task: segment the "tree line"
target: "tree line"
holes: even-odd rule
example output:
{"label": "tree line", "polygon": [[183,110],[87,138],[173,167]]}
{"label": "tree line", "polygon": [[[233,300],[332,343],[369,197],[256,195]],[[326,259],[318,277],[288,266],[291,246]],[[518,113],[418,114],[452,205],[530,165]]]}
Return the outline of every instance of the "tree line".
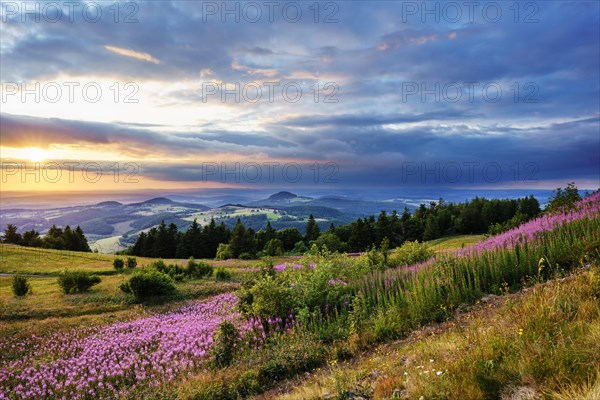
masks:
{"label": "tree line", "polygon": [[82,229],[78,225],[74,230],[68,225],[63,229],[52,225],[47,234],[41,237],[39,232],[34,229],[32,229],[21,234],[17,232],[17,227],[13,224],[8,224],[4,234],[3,242],[6,243],[30,247],[37,247],[61,250],[66,250],[87,252],[91,251],[87,240]]}
{"label": "tree line", "polygon": [[426,241],[453,234],[471,234],[496,233],[509,229],[538,216],[541,212],[540,203],[532,196],[516,199],[488,199],[476,197],[463,203],[446,202],[442,199],[428,205],[422,204],[412,213],[406,207],[401,215],[394,211],[390,214],[383,210],[379,215],[359,219],[349,224],[336,227],[332,224],[322,233],[312,213],[308,218],[304,235],[297,228],[274,229],[268,221],[266,228],[258,231],[245,227],[239,218],[231,230],[222,223],[217,225],[213,219],[202,228],[195,220],[186,231],[180,232],[175,224],[166,225],[163,221],[160,225],[140,234],[135,244],[126,251],[130,255],[164,258],[256,258],[264,255],[303,254],[312,244],[323,245],[333,251],[361,252],[380,245],[386,237],[392,247],[398,246],[407,241]]}

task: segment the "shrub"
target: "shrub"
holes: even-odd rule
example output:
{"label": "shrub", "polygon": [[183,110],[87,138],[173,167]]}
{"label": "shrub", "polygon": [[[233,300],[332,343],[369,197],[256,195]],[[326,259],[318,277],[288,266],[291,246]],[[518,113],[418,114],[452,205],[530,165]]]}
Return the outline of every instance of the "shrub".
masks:
{"label": "shrub", "polygon": [[75,270],[73,271],[65,271],[60,274],[58,279],[58,283],[64,293],[66,294],[83,293],[87,291],[93,286],[101,282],[101,278],[86,271],[80,270]]}
{"label": "shrub", "polygon": [[419,243],[418,241],[410,242],[410,241],[404,243],[401,247],[397,248],[389,257],[391,264],[395,266],[412,265],[429,259],[434,255],[434,251],[428,247],[425,243]]}
{"label": "shrub", "polygon": [[219,267],[216,272],[215,277],[217,281],[229,281],[231,278],[231,273],[228,271],[223,267]]}
{"label": "shrub", "polygon": [[253,286],[249,289],[249,299],[251,304],[244,304],[249,314],[263,319],[267,319],[272,316],[281,318],[285,320],[289,313],[294,307],[292,292],[291,288],[277,276],[273,277],[268,274],[261,279],[255,282]]}
{"label": "shrub", "polygon": [[27,278],[19,275],[14,275],[12,281],[12,290],[15,296],[20,297],[24,296],[30,292],[31,291],[31,287],[29,283]]}
{"label": "shrub", "polygon": [[125,293],[131,293],[131,290],[129,286],[129,282],[123,282],[119,285],[119,289]]}
{"label": "shrub", "polygon": [[175,284],[173,280],[169,275],[154,269],[150,269],[142,271],[136,272],[129,280],[128,282],[121,284],[120,289],[125,292],[133,294],[138,301],[147,299],[156,296],[168,295],[174,293],[176,290]]}
{"label": "shrub", "polygon": [[254,259],[254,257],[251,253],[247,252],[244,252],[239,255],[239,259],[244,260],[249,260]]}
{"label": "shrub", "polygon": [[183,277],[186,272],[183,267],[177,265],[171,264],[165,264],[163,260],[159,260],[149,265],[150,267],[160,272],[164,273],[168,275],[172,278],[179,281],[183,279]]}
{"label": "shrub", "polygon": [[213,271],[213,267],[207,263],[201,262],[199,263],[198,264],[198,273],[199,273],[201,277],[207,276],[207,277],[212,275]]}
{"label": "shrub", "polygon": [[120,270],[124,268],[124,263],[123,259],[119,258],[115,258],[113,261],[113,266],[116,270]]}
{"label": "shrub", "polygon": [[211,276],[213,272],[213,267],[205,262],[196,262],[193,257],[190,257],[185,272],[189,277],[194,278],[202,278],[207,276]]}
{"label": "shrub", "polygon": [[128,257],[126,262],[127,268],[133,269],[134,268],[137,266],[137,259],[134,257]]}
{"label": "shrub", "polygon": [[229,366],[232,362],[234,358],[236,350],[236,347],[240,339],[240,332],[231,322],[222,322],[219,326],[217,331],[214,336],[214,345],[212,351],[215,358],[215,364],[221,368]]}
{"label": "shrub", "polygon": [[296,242],[291,252],[292,255],[304,255],[310,249],[308,249],[303,241],[300,241]]}

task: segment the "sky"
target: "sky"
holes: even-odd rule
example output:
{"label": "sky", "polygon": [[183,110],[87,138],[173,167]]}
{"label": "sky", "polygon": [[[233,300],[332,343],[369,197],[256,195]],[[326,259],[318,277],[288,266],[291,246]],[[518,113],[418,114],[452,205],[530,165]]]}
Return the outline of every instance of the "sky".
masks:
{"label": "sky", "polygon": [[600,3],[596,1],[490,2],[331,1],[317,2],[243,1],[44,2],[2,1],[0,28],[1,83],[0,136],[2,191],[118,191],[155,189],[252,188],[294,189],[301,188],[365,190],[379,188],[407,191],[419,189],[552,189],[573,181],[581,188],[600,188]]}

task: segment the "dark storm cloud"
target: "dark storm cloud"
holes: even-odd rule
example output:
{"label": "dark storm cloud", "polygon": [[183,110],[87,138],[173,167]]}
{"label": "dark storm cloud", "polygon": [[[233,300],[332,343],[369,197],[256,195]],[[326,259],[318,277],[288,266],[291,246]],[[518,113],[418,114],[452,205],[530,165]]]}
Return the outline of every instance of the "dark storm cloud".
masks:
{"label": "dark storm cloud", "polygon": [[[537,22],[523,24],[524,8],[516,24],[507,3],[503,2],[503,18],[494,24],[481,18],[481,10],[471,23],[465,15],[458,21],[422,22],[420,14],[405,20],[405,2],[338,2],[337,24],[314,23],[309,10],[297,24],[284,21],[248,23],[222,23],[218,17],[204,21],[201,2],[141,2],[136,24],[116,24],[106,17],[97,23],[23,23],[13,20],[3,26],[2,62],[2,82],[50,78],[62,75],[121,76],[129,80],[192,81],[203,75],[226,82],[246,82],[253,79],[322,76],[339,84],[339,104],[232,104],[231,124],[253,119],[265,121],[260,132],[240,132],[207,120],[187,134],[146,122],[118,124],[35,118],[2,114],[2,145],[15,146],[32,140],[43,145],[55,143],[110,144],[139,155],[150,150],[172,154],[175,160],[180,154],[234,154],[260,153],[273,158],[297,158],[307,160],[333,160],[339,162],[348,180],[365,185],[394,179],[404,162],[470,162],[535,163],[544,179],[598,178],[600,127],[598,118],[600,107],[600,5],[596,2],[538,2]],[[425,84],[429,88],[456,82],[494,83],[503,86],[503,99],[495,104],[477,96],[474,101],[434,101],[419,94],[404,99],[403,83]],[[164,179],[180,180],[197,176],[198,170],[158,165],[147,171]],[[201,102],[199,94],[188,88],[168,93],[170,100],[186,104]],[[108,46],[150,55],[157,63],[107,50]],[[534,92],[534,102],[524,102],[525,97]],[[515,84],[520,92],[515,100]]]}

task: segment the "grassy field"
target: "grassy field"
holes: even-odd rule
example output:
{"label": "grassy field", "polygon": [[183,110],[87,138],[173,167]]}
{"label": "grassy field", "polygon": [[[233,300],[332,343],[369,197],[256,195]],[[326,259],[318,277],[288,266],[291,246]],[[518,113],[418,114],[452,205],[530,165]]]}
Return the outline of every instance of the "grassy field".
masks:
{"label": "grassy field", "polygon": [[363,354],[349,361],[331,360],[325,368],[313,374],[310,378],[291,381],[284,387],[257,398],[262,399],[300,400],[327,398],[343,399],[358,396],[377,399],[400,398],[450,399],[459,393],[464,400],[489,398],[516,399],[600,399],[600,269],[580,271],[568,278],[551,281],[514,294],[486,298],[468,311],[447,322],[427,326],[412,333],[407,339],[382,345],[374,351]]}
{"label": "grassy field", "polygon": [[[0,375],[0,382],[17,398],[60,397],[73,391],[109,398],[196,399],[275,398],[305,399],[398,398],[481,399],[595,398],[599,389],[596,381],[600,374],[600,242],[596,203],[584,205],[574,221],[562,223],[568,215],[545,216],[546,224],[524,224],[517,233],[492,238],[476,246],[486,250],[431,259],[431,250],[413,260],[415,271],[392,267],[396,264],[375,250],[356,257],[323,251],[300,258],[277,257],[272,264],[291,262],[306,266],[277,272],[259,269],[261,261],[209,261],[214,267],[225,267],[233,276],[229,282],[216,281],[216,276],[194,280],[192,267],[187,273],[169,271],[178,280],[175,293],[136,304],[132,295],[122,293],[118,286],[135,270],[113,270],[113,256],[1,246],[3,273],[27,273],[34,292],[20,299],[12,295],[10,276],[0,276],[0,337],[9,337],[18,345],[0,341],[0,366],[11,364],[9,375]],[[99,274],[103,281],[85,294],[65,295],[58,289],[57,274],[66,268],[83,269]],[[431,249],[442,252],[467,246],[484,238],[470,235],[440,239],[429,243]],[[55,358],[69,368],[76,384],[51,368],[38,378],[30,368],[43,368]],[[93,371],[102,370],[103,374],[93,377],[71,365],[78,359],[86,359]],[[417,244],[405,244],[402,255],[415,257],[422,253]],[[518,235],[529,235],[530,239],[513,247],[506,245]],[[234,354],[226,364],[218,364],[218,354]],[[135,346],[120,346],[117,337],[135,342]],[[138,258],[138,269],[153,260]],[[59,353],[49,343],[64,343]],[[182,265],[188,260],[164,260]],[[233,331],[227,338],[221,329]],[[90,325],[99,335],[90,335]],[[79,350],[82,339],[88,343]]]}
{"label": "grassy field", "polygon": [[433,240],[426,242],[429,247],[434,249],[437,252],[442,252],[468,246],[483,240],[485,237],[485,235],[456,235],[452,236],[449,236]]}
{"label": "grassy field", "polygon": [[[12,274],[16,273],[32,275],[57,275],[65,269],[84,269],[102,275],[108,275],[117,273],[113,267],[113,259],[118,258],[124,258],[128,256],[117,256],[106,254],[83,252],[63,251],[48,249],[24,247],[4,244],[0,244],[0,274]],[[215,266],[225,266],[233,269],[250,267],[261,262],[256,260],[227,260],[223,261],[201,260]],[[136,257],[138,266],[148,265],[157,259],[142,257]],[[169,259],[164,261],[170,264],[185,265],[188,260],[178,259]],[[274,258],[274,263],[286,262],[289,258],[281,257]]]}
{"label": "grassy field", "polygon": [[[146,304],[142,306],[134,304],[132,298],[121,291],[118,286],[127,279],[135,270],[125,269],[119,272],[113,268],[114,255],[54,250],[0,244],[0,274],[8,274],[4,276],[0,275],[0,332],[13,335],[25,335],[33,329],[34,331],[59,329],[60,327],[87,326],[91,323],[102,323],[126,316],[130,318],[141,315],[149,310],[160,310],[166,305],[177,305],[188,300],[204,298],[208,296],[236,289],[243,277],[255,268],[261,262],[254,260],[230,260],[220,261],[204,260],[216,267],[224,266],[232,275],[232,282],[215,282],[214,277],[198,280],[187,280],[177,283],[178,294],[165,299],[156,304]],[[83,269],[100,275],[102,281],[85,294],[66,295],[62,293],[57,282],[57,275],[66,269]],[[13,295],[11,285],[14,273],[27,275],[32,291],[29,295],[19,298]],[[151,258],[137,257],[138,267],[149,264],[156,260]],[[170,264],[186,265],[187,260],[164,260]],[[279,263],[290,260],[278,256],[273,262]]]}
{"label": "grassy field", "polygon": [[[56,275],[65,269],[82,269],[101,274],[110,274],[115,272],[112,265],[113,261],[116,256],[112,255],[84,252],[65,251],[48,249],[24,247],[4,244],[0,244],[0,273],[12,273],[33,274]],[[137,257],[138,265],[148,264],[155,260],[150,258]],[[188,260],[168,260],[169,263],[182,265]]]}
{"label": "grassy field", "polygon": [[[223,292],[235,290],[239,285],[238,281],[245,273],[242,266],[250,266],[250,262],[236,263],[230,262],[225,265],[232,274],[233,280],[229,282],[215,282],[214,277],[197,280],[187,280],[177,283],[177,294],[154,303],[141,305],[134,303],[132,297],[119,290],[119,285],[128,279],[135,270],[116,271],[113,267],[114,256],[99,254],[31,248],[0,244],[0,274],[8,274],[0,277],[0,337],[24,338],[33,333],[46,333],[83,326],[109,323],[118,320],[140,317],[148,312],[157,312],[166,308],[178,306],[191,299],[200,299]],[[61,292],[57,279],[58,274],[66,269],[83,269],[100,275],[102,281],[87,293],[67,295]],[[13,277],[7,275],[16,273],[27,275],[33,292],[21,298],[13,296],[11,285]],[[137,257],[138,267],[151,263],[155,259]],[[188,260],[164,260],[168,263],[184,265]]]}
{"label": "grassy field", "polygon": [[[126,310],[134,307],[131,297],[121,291],[118,286],[127,279],[127,274],[101,276],[102,281],[88,292],[83,294],[66,295],[61,292],[55,277],[37,277],[29,279],[32,289],[32,293],[22,298],[15,298],[11,289],[11,277],[0,277],[0,321],[11,321],[27,319],[38,320],[48,318],[60,318],[96,314],[109,313]],[[185,281],[178,284],[178,295],[168,301],[180,301],[204,297],[226,291],[234,290],[237,286],[236,282],[226,283],[216,283],[213,278],[194,281]]]}
{"label": "grassy field", "polygon": [[182,219],[192,221],[195,219],[202,225],[208,224],[213,217],[216,221],[223,218],[234,218],[247,216],[266,215],[266,218],[270,221],[275,221],[282,217],[280,213],[273,209],[259,207],[253,208],[230,206],[231,207],[226,207],[199,212]]}

